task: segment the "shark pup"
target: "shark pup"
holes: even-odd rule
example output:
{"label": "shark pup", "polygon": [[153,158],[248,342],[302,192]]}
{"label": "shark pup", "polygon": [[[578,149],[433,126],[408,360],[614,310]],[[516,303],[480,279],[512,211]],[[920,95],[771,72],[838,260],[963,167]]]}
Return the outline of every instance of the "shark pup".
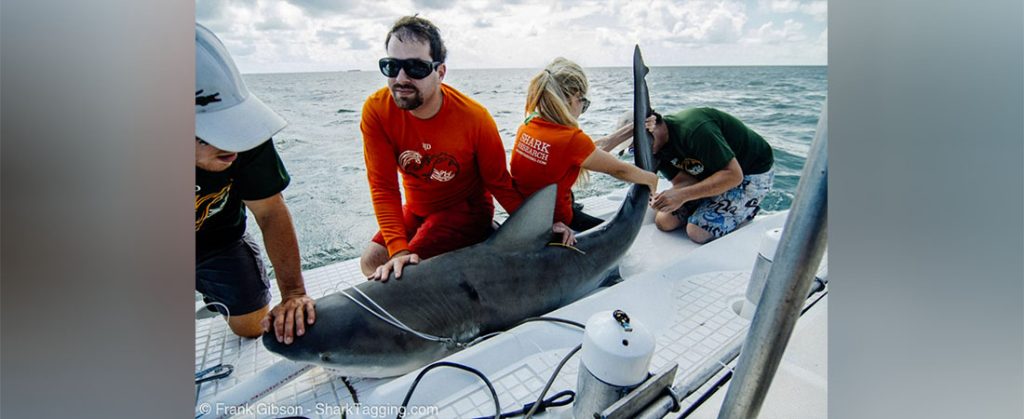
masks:
{"label": "shark pup", "polygon": [[[647,208],[650,192],[646,186],[634,185],[629,189],[621,207],[612,219],[577,237],[576,249],[549,245],[552,240],[551,228],[556,194],[555,186],[551,185],[534,194],[487,241],[425,260],[417,265],[406,266],[399,281],[391,277],[386,283],[368,282],[318,299],[316,303],[317,321],[290,345],[278,343],[272,333],[264,334],[263,341],[266,348],[291,360],[322,365],[349,377],[388,377],[407,373],[453,353],[478,336],[507,329],[526,318],[546,314],[595,291],[631,245],[639,231]],[[651,140],[643,125],[649,106],[644,78],[647,70],[636,48],[634,56],[634,132],[637,166],[652,171]],[[409,329],[403,328],[384,320],[389,315]],[[445,338],[441,341],[432,340],[422,335]]]}

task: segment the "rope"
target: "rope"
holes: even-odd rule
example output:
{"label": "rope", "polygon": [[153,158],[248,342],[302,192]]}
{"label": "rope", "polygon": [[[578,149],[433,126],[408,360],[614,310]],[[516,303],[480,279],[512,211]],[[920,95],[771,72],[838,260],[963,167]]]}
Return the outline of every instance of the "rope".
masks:
{"label": "rope", "polygon": [[338,291],[343,295],[379,319],[399,329],[407,332],[422,339],[426,340],[459,347],[466,347],[466,343],[459,342],[452,338],[440,337],[418,331],[410,327],[399,320],[385,309],[379,305],[372,299],[356,287],[351,287],[364,298],[380,312],[376,311],[349,294],[344,290]]}

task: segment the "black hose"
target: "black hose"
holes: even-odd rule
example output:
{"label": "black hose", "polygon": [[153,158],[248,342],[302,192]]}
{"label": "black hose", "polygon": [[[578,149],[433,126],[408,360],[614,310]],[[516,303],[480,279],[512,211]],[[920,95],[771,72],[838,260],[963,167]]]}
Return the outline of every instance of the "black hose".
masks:
{"label": "black hose", "polygon": [[535,403],[534,405],[526,415],[526,419],[529,419],[533,414],[537,412],[543,403],[544,397],[556,378],[559,372],[571,357],[581,349],[582,344],[575,346],[566,356],[565,355],[550,377]]}
{"label": "black hose", "polygon": [[[541,406],[538,410],[538,412],[542,412],[548,408],[564,406],[571,404],[575,399],[575,393],[571,390],[564,390],[546,399],[542,402]],[[502,419],[512,418],[526,414],[534,406],[535,402],[531,402],[524,405],[521,409],[500,414]],[[487,416],[483,417],[478,417],[473,419],[484,419],[491,418],[491,416]]]}
{"label": "black hose", "polygon": [[[488,378],[481,372],[471,367],[456,363],[445,361],[435,363],[428,366],[419,373],[410,387],[404,399],[396,419],[402,419],[412,395],[423,376],[429,371],[438,367],[446,366],[464,370],[473,373],[483,380],[491,393],[495,405],[496,413],[493,417],[497,419],[513,417],[526,413],[528,418],[538,411],[542,411],[548,407],[563,406],[573,402],[576,394],[570,390],[561,391],[545,401],[544,397],[560,371],[572,356],[581,349],[581,345],[577,345],[574,349],[567,354],[556,368],[537,400],[524,406],[523,409],[507,413],[502,413],[495,388]],[[576,321],[544,316],[527,318],[513,325],[510,329],[529,322],[542,321],[561,323],[585,329],[585,325]],[[567,395],[569,396],[568,400],[558,400]],[[349,386],[347,380],[345,386]]]}
{"label": "black hose", "polygon": [[514,325],[510,329],[525,323],[536,321],[544,321],[567,324],[578,327],[578,328],[585,329],[585,325],[581,323],[574,321],[565,319],[550,317],[545,317],[533,317],[525,319]]}
{"label": "black hose", "polygon": [[[523,320],[508,328],[508,331],[518,326],[529,322],[540,321],[545,321],[557,323],[561,323],[577,327],[581,329],[585,329],[585,326],[581,323],[574,321],[565,319],[550,317],[532,317]],[[478,337],[465,346],[469,347],[474,346],[479,343],[490,338],[505,332],[506,331],[501,331],[497,332],[494,332]]]}
{"label": "black hose", "polygon": [[440,361],[430,365],[425,368],[419,373],[410,387],[402,403],[396,419],[402,419],[408,406],[409,402],[414,391],[425,374],[435,368],[446,366],[463,370],[474,374],[483,380],[490,392],[495,406],[495,419],[500,419],[501,415],[501,410],[496,391],[493,385],[482,372],[471,367],[456,363],[444,361]]}

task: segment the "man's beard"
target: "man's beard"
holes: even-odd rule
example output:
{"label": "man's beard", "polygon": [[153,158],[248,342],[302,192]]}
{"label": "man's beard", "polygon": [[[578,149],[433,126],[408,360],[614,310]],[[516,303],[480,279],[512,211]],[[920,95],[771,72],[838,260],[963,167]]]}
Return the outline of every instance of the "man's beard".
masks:
{"label": "man's beard", "polygon": [[[393,100],[398,107],[405,110],[414,110],[423,104],[423,99],[419,91],[415,86],[409,85],[394,85],[391,89]],[[411,89],[415,92],[411,97],[406,97],[400,98],[394,90],[399,87]]]}

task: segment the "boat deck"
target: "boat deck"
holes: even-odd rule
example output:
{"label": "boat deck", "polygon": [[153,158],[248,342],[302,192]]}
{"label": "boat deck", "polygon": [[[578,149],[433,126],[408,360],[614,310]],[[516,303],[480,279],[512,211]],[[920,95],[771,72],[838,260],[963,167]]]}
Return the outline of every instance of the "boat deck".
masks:
{"label": "boat deck", "polygon": [[[622,309],[653,331],[658,340],[651,368],[652,372],[678,362],[677,386],[711,363],[716,363],[726,349],[745,337],[750,321],[737,315],[763,231],[783,226],[786,212],[760,217],[730,235],[701,247],[691,243],[683,234],[659,232],[654,224],[650,213],[633,246],[619,263],[624,282],[600,290],[548,315],[584,322],[592,313],[604,310]],[[233,335],[220,317],[196,320],[196,371],[222,363],[232,364],[235,369],[231,376],[201,385],[197,394],[197,417],[229,417],[238,412],[241,417],[278,417],[283,416],[338,417],[345,411],[348,417],[394,417],[397,412],[388,406],[400,405],[418,370],[404,376],[386,379],[344,379],[323,368],[293,363],[265,350],[258,339],[244,339]],[[581,331],[554,323],[527,323],[445,359],[474,367],[487,375],[497,389],[502,411],[516,410],[535,399],[563,356],[580,342]],[[433,370],[422,379],[409,406],[427,406],[426,415],[411,411],[405,417],[464,417],[493,415],[494,407],[488,390],[477,377],[455,369],[445,368]],[[315,298],[365,281],[355,259],[303,272],[308,292]],[[588,213],[602,216],[612,213],[621,205],[622,193],[583,200]],[[578,353],[561,371],[547,396],[576,387]],[[571,417],[571,407],[551,409],[538,417]],[[824,261],[818,277],[827,277],[827,265]],[[232,408],[240,405],[249,406],[249,411]],[[353,394],[361,404],[354,405]]]}

